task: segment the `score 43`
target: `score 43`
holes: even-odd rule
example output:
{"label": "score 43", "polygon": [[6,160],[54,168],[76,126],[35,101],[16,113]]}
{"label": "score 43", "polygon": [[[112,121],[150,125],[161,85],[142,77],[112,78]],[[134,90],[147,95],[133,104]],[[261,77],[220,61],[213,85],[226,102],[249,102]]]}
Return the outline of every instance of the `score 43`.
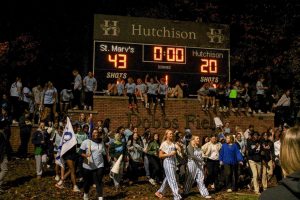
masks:
{"label": "score 43", "polygon": [[114,67],[120,69],[126,69],[127,67],[127,55],[125,54],[109,54],[108,57],[108,61],[112,63],[113,63]]}

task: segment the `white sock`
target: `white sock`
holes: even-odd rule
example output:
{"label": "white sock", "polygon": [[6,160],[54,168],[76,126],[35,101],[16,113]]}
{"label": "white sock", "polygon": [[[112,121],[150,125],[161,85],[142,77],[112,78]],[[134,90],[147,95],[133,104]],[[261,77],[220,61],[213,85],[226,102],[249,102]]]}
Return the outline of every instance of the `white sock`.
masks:
{"label": "white sock", "polygon": [[86,193],[84,193],[84,198],[88,198],[88,194]]}
{"label": "white sock", "polygon": [[98,197],[98,200],[103,200],[103,197]]}

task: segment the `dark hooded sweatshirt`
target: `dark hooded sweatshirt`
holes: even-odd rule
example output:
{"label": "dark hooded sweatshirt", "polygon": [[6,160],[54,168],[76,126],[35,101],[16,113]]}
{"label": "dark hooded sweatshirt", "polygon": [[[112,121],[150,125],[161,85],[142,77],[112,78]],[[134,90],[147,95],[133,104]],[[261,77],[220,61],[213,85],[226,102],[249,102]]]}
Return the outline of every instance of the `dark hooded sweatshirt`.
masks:
{"label": "dark hooded sweatshirt", "polygon": [[294,173],[289,175],[281,181],[280,180],[279,185],[273,188],[271,188],[262,193],[261,197],[260,195],[260,200],[299,200],[300,198],[300,171],[298,171]]}

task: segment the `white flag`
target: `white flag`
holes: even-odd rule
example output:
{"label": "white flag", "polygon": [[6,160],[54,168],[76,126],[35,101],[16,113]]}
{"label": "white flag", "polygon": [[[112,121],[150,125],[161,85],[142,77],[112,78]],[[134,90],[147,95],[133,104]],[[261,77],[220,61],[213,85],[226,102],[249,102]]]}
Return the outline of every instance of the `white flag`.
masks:
{"label": "white flag", "polygon": [[214,117],[214,121],[217,128],[224,126],[223,125],[223,124],[220,118],[218,117]]}
{"label": "white flag", "polygon": [[56,158],[56,163],[60,165],[62,167],[64,167],[64,161],[62,157],[65,153],[77,144],[76,136],[75,134],[71,123],[69,117],[67,117],[67,123],[64,129],[62,137],[60,144],[58,148],[58,150]]}

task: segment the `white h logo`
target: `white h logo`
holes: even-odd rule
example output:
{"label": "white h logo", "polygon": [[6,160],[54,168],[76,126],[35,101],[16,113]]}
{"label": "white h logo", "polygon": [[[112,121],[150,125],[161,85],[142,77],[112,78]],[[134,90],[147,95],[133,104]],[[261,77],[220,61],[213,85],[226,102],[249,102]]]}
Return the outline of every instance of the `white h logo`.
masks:
{"label": "white h logo", "polygon": [[103,35],[107,35],[118,36],[118,35],[120,32],[120,28],[118,26],[118,21],[116,21],[104,20],[104,24],[101,24],[101,27],[104,32]]}
{"label": "white h logo", "polygon": [[223,43],[224,39],[224,35],[222,33],[222,29],[215,29],[211,28],[210,31],[211,32],[207,32],[207,36],[211,39],[210,40],[209,42],[212,43]]}

